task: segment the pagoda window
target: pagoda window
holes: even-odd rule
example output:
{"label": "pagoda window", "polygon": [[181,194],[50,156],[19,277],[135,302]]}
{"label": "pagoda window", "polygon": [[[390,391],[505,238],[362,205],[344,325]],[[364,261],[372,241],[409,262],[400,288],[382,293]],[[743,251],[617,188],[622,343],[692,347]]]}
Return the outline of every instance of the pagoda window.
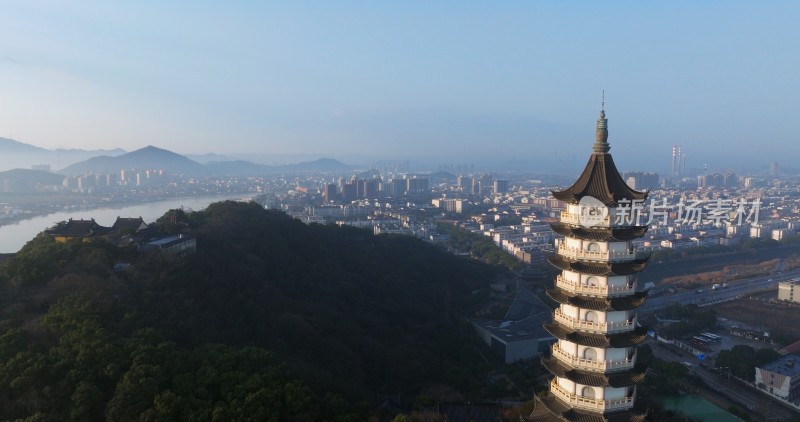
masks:
{"label": "pagoda window", "polygon": [[630,242],[609,242],[608,247],[609,251],[616,252],[626,252],[632,249]]}
{"label": "pagoda window", "polygon": [[626,398],[628,394],[628,388],[622,387],[624,388],[608,388],[604,389],[604,399],[609,400],[617,400]]}
{"label": "pagoda window", "polygon": [[616,349],[607,349],[605,352],[605,360],[620,361],[626,360],[629,356],[626,350],[621,348]]}
{"label": "pagoda window", "polygon": [[595,349],[593,348],[586,348],[583,353],[583,359],[593,361],[597,360],[597,353]]}
{"label": "pagoda window", "polygon": [[598,322],[598,316],[596,312],[594,311],[589,311],[585,313],[584,319],[585,321],[594,322]]}
{"label": "pagoda window", "polygon": [[605,313],[606,318],[606,322],[623,322],[628,321],[631,317],[631,312],[627,311],[614,311]]}
{"label": "pagoda window", "polygon": [[585,285],[592,286],[597,286],[600,284],[599,281],[598,277],[592,276],[588,277],[587,276],[586,280]]}
{"label": "pagoda window", "polygon": [[593,387],[591,387],[585,386],[587,387],[583,387],[581,395],[586,398],[594,399],[595,397],[595,391]]}
{"label": "pagoda window", "polygon": [[587,244],[587,248],[586,250],[590,252],[601,252],[599,244],[595,242],[594,242]]}
{"label": "pagoda window", "polygon": [[628,278],[625,276],[619,276],[615,277],[609,277],[608,280],[608,284],[609,286],[618,287],[628,286],[629,285]]}

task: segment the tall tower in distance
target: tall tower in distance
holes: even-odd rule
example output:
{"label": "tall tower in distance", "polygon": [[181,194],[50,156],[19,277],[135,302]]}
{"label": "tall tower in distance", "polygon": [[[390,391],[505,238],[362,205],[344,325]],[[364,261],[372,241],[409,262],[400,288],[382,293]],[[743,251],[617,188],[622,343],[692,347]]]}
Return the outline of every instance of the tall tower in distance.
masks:
{"label": "tall tower in distance", "polygon": [[680,176],[682,177],[686,176],[686,154],[684,154],[681,150],[680,161],[681,159],[680,172]]}
{"label": "tall tower in distance", "polygon": [[672,148],[672,163],[670,177],[683,177],[686,175],[685,171],[686,159],[686,155],[683,153],[682,146],[678,145],[674,145]]}
{"label": "tall tower in distance", "polygon": [[550,395],[540,398],[544,409],[538,408],[532,416],[534,420],[571,421],[642,421],[645,415],[635,412],[637,384],[644,379],[645,370],[637,365],[636,346],[645,340],[646,328],[637,325],[636,310],[645,300],[648,291],[637,289],[636,274],[644,269],[648,257],[641,257],[632,246],[632,240],[644,236],[648,226],[638,226],[624,215],[618,215],[617,206],[625,201],[646,199],[647,193],[631,189],[622,179],[609,152],[607,121],[603,107],[597,122],[595,143],[587,165],[575,183],[565,190],[553,192],[553,196],[567,204],[558,222],[551,223],[551,228],[565,238],[556,242],[557,254],[549,258],[550,263],[562,271],[548,295],[560,305],[553,314],[553,322],[545,324],[545,329],[557,339],[549,356],[542,359],[543,366],[554,375],[550,385]]}
{"label": "tall tower in distance", "polygon": [[670,175],[670,177],[674,177],[677,175],[678,167],[678,151],[679,147],[675,145],[673,145],[672,150],[672,165]]}

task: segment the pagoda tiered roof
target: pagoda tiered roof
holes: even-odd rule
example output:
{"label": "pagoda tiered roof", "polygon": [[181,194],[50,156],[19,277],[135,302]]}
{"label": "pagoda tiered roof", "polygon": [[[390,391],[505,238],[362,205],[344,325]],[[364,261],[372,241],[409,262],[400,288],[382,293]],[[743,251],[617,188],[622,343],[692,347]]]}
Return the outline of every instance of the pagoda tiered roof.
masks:
{"label": "pagoda tiered roof", "polygon": [[585,240],[602,241],[627,241],[643,237],[648,230],[648,226],[609,227],[593,227],[589,228],[560,222],[551,222],[550,225],[553,231],[561,235],[573,237]]}
{"label": "pagoda tiered roof", "polygon": [[575,369],[552,357],[541,359],[543,366],[554,375],[561,378],[565,378],[582,385],[601,387],[609,386],[615,388],[631,386],[636,384],[644,380],[645,374],[644,370],[634,368],[630,370],[622,372],[617,372],[605,374],[596,372],[584,371]]}
{"label": "pagoda tiered roof", "polygon": [[649,257],[637,258],[629,261],[613,262],[596,262],[582,261],[569,259],[563,256],[557,254],[552,256],[548,257],[548,262],[552,265],[562,270],[584,273],[584,274],[604,276],[623,275],[628,275],[637,273],[641,271],[646,267]]}
{"label": "pagoda tiered roof", "polygon": [[575,183],[564,190],[551,192],[555,198],[571,204],[578,204],[583,197],[590,196],[598,200],[609,207],[615,206],[624,200],[645,200],[648,195],[648,191],[636,191],[627,185],[620,175],[609,152],[607,121],[604,110],[601,110],[597,123],[595,144],[593,146],[593,151],[585,168]]}
{"label": "pagoda tiered roof", "polygon": [[568,292],[559,288],[553,288],[546,291],[548,296],[559,303],[597,311],[622,311],[635,309],[643,304],[648,294],[648,291],[638,291],[629,296],[609,298],[602,297],[584,296]]}
{"label": "pagoda tiered roof", "polygon": [[561,340],[565,340],[585,346],[605,348],[622,348],[635,346],[645,341],[646,337],[647,328],[642,326],[634,328],[632,331],[614,334],[604,334],[588,333],[572,329],[556,322],[544,324],[545,330],[555,337]]}
{"label": "pagoda tiered roof", "polygon": [[624,200],[635,200],[642,201],[647,198],[648,192],[637,191],[629,187],[621,177],[610,153],[593,153],[581,175],[573,185],[561,191],[552,191],[552,195],[557,199],[572,204],[578,204],[583,197],[590,196],[610,207],[615,206]]}
{"label": "pagoda tiered roof", "polygon": [[553,396],[538,397],[539,402],[551,412],[551,414],[542,414],[539,416],[534,416],[531,420],[539,422],[563,422],[564,420],[574,422],[640,422],[645,420],[645,414],[639,413],[628,410],[602,414],[578,410],[561,401]]}

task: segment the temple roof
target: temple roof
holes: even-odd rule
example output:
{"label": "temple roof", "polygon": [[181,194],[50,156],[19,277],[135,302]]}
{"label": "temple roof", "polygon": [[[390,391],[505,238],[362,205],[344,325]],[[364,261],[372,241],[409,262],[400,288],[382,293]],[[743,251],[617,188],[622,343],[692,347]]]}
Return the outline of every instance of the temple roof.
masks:
{"label": "temple roof", "polygon": [[573,185],[561,191],[553,191],[552,193],[555,198],[571,204],[578,204],[583,197],[590,196],[597,199],[607,206],[616,206],[621,200],[644,200],[648,196],[648,191],[641,192],[630,188],[621,177],[609,152],[610,148],[608,141],[607,120],[603,109],[597,121],[596,138],[592,153],[586,166],[582,173]]}
{"label": "temple roof", "polygon": [[148,226],[144,221],[142,217],[134,218],[127,218],[117,217],[117,218],[111,228],[113,232],[114,231],[118,232],[121,230],[128,229],[133,232],[136,232],[143,229],[147,228]]}
{"label": "temple roof", "polygon": [[560,303],[598,311],[618,311],[635,309],[643,304],[649,291],[639,291],[634,293],[630,296],[609,298],[584,296],[569,293],[559,288],[547,289],[547,295],[555,301]]}
{"label": "temple roof", "polygon": [[576,383],[589,386],[602,387],[608,386],[616,388],[630,386],[634,385],[644,380],[645,374],[645,370],[633,368],[627,371],[610,373],[606,374],[602,373],[578,370],[571,367],[552,357],[541,358],[543,366],[554,375],[559,377],[568,379]]}
{"label": "temple roof", "polygon": [[94,219],[86,220],[77,220],[69,219],[64,225],[48,231],[49,234],[53,236],[64,237],[83,237],[100,236],[104,235],[110,231],[109,227],[100,226]]}
{"label": "temple roof", "polygon": [[648,226],[610,227],[595,227],[589,228],[558,222],[551,222],[550,225],[553,231],[561,235],[573,237],[585,240],[602,241],[627,241],[643,237],[648,230]]}
{"label": "temple roof", "polygon": [[628,275],[637,273],[641,271],[646,267],[649,257],[635,259],[630,261],[614,262],[586,262],[569,259],[557,254],[547,258],[549,263],[559,269],[593,275],[609,276],[618,275]]}
{"label": "temple roof", "polygon": [[642,326],[634,328],[632,331],[615,334],[602,334],[586,333],[577,331],[554,322],[544,324],[544,328],[552,335],[558,339],[565,340],[582,345],[587,346],[605,348],[616,348],[631,347],[642,343],[646,338],[647,328]]}

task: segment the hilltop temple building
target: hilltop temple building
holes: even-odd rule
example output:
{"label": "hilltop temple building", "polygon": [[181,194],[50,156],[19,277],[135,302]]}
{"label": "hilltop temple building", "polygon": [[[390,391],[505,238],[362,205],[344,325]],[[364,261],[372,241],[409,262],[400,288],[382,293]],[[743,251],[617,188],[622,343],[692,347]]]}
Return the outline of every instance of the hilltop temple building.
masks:
{"label": "hilltop temple building", "polygon": [[549,356],[542,359],[543,366],[554,375],[548,396],[540,398],[531,419],[545,421],[640,421],[645,416],[634,409],[638,384],[644,379],[645,369],[637,365],[636,346],[645,340],[646,330],[637,324],[636,308],[643,304],[648,291],[637,289],[636,274],[644,269],[648,258],[639,255],[632,245],[632,240],[644,236],[648,226],[637,226],[629,214],[631,201],[644,201],[648,193],[631,189],[621,177],[609,152],[607,121],[603,107],[597,120],[596,135],[593,151],[583,172],[573,185],[562,191],[554,191],[552,196],[568,204],[560,216],[560,221],[551,224],[553,230],[565,238],[556,242],[556,255],[550,257],[550,263],[562,271],[548,295],[559,304],[550,323],[545,324],[545,329],[557,339]]}

